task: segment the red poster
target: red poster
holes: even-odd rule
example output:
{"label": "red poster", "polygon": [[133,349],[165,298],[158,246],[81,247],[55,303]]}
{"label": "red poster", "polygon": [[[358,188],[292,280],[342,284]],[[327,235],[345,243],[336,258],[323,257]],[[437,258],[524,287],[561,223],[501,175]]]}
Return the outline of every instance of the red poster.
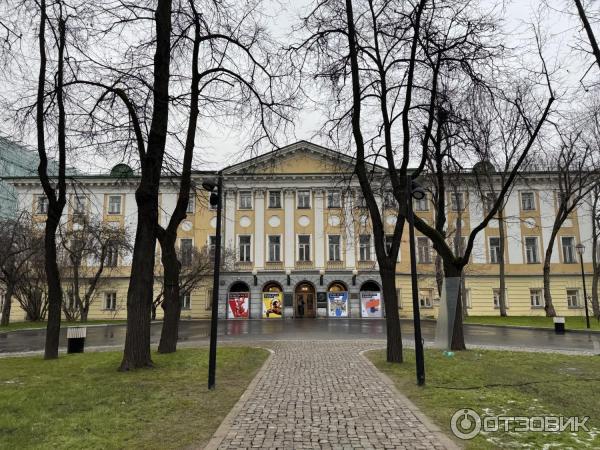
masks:
{"label": "red poster", "polygon": [[228,300],[228,318],[247,319],[249,316],[249,300],[250,294],[246,292],[240,293],[230,293]]}

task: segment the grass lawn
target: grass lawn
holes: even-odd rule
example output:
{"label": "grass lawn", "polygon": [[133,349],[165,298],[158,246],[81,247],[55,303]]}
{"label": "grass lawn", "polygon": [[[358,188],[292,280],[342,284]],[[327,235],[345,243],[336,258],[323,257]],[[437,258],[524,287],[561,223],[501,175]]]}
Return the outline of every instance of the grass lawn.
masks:
{"label": "grass lawn", "polygon": [[[474,324],[488,324],[495,325],[518,326],[527,326],[545,328],[554,328],[553,318],[542,316],[511,316],[507,317],[493,316],[468,316],[464,322]],[[566,317],[565,320],[566,329],[586,329],[586,321],[585,317]],[[600,323],[592,316],[590,316],[590,330],[600,330]]]}
{"label": "grass lawn", "polygon": [[445,357],[440,350],[426,350],[426,385],[420,388],[416,385],[414,351],[406,351],[406,361],[402,364],[392,364],[385,362],[385,351],[374,351],[367,354],[376,366],[393,380],[398,388],[451,436],[450,419],[457,410],[467,408],[473,409],[481,416],[535,416],[552,415],[590,417],[586,424],[590,431],[552,433],[532,432],[492,432],[481,434],[469,441],[459,441],[470,449],[521,448],[600,448],[600,402],[597,395],[600,390],[600,356],[570,356],[553,354],[471,350],[457,353],[452,357]]}
{"label": "grass lawn", "polygon": [[[5,332],[18,330],[23,329],[29,329],[46,328],[47,324],[45,321],[35,322],[26,321],[22,322],[15,322],[11,323],[7,326],[0,326],[0,333]],[[85,323],[79,322],[69,322],[61,321],[61,328],[71,326],[84,326],[88,325],[111,324],[122,324],[126,323],[126,320],[89,320]]]}
{"label": "grass lawn", "polygon": [[116,372],[122,356],[121,352],[99,352],[61,356],[58,360],[47,361],[30,357],[0,358],[0,448],[67,448],[106,449],[129,448],[166,449],[205,444],[244,391],[269,354],[264,349],[226,347],[219,350],[217,358],[216,391],[207,391],[208,349],[183,349],[169,355],[153,354],[155,368],[126,373]]}

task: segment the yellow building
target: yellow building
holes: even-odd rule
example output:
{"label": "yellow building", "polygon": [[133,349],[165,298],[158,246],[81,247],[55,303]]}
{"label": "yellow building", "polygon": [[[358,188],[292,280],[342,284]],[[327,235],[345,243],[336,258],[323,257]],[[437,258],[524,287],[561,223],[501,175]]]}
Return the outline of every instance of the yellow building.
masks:
{"label": "yellow building", "polygon": [[[307,142],[301,141],[224,169],[223,246],[236,259],[221,275],[219,290],[219,315],[224,318],[335,317],[378,317],[381,313],[380,281],[368,216],[361,204],[360,187],[353,176],[353,160],[347,156]],[[554,175],[546,173],[528,173],[521,176],[512,190],[505,209],[507,302],[509,315],[543,315],[542,260],[554,218],[557,199],[557,184]],[[580,242],[589,247],[583,258],[591,282],[591,211],[585,203],[573,213],[560,231],[552,259],[552,290],[555,307],[559,315],[583,315],[583,291],[575,245]],[[71,202],[63,220],[70,220],[74,203],[83,204],[86,212],[134,232],[136,224],[135,190],[138,178],[119,167],[110,175],[89,175],[78,177],[78,189],[83,189],[76,202]],[[467,307],[470,315],[496,315],[499,285],[497,257],[498,223],[494,220],[477,237],[471,262],[466,269]],[[123,318],[126,313],[126,294],[131,254],[121,254],[114,260],[117,266],[99,288],[89,315],[90,319]],[[216,211],[207,206],[207,193],[198,188],[189,206],[187,219],[181,224],[178,239],[180,248],[209,247],[215,243]],[[435,278],[435,258],[428,239],[417,233],[420,306],[423,316],[435,316],[439,302]],[[481,195],[470,190],[469,183],[462,183],[449,193],[448,222],[451,229],[459,215],[464,236],[483,219],[484,212]],[[397,285],[402,316],[412,316],[408,237],[407,231],[403,236],[397,267]],[[13,179],[21,208],[31,210],[37,220],[42,221],[45,216],[42,190],[36,178]],[[184,299],[182,316],[196,318],[209,317],[212,281],[208,280]],[[165,178],[161,186],[160,207],[162,221],[165,225],[177,199],[177,183]],[[382,186],[379,202],[386,229],[392,234],[396,219],[393,200]],[[414,204],[415,213],[432,224],[434,211],[429,197]],[[209,173],[195,173],[193,182],[197,187]],[[22,312],[13,306],[13,320],[22,319]]]}

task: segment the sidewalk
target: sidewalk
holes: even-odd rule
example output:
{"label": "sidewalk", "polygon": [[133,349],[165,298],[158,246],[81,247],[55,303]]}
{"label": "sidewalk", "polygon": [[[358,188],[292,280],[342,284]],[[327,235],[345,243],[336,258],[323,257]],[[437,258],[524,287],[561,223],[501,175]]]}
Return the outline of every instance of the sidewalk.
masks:
{"label": "sidewalk", "polygon": [[352,341],[288,341],[269,344],[273,354],[243,397],[209,443],[205,449],[275,448],[288,449],[312,448],[335,449],[375,448],[380,449],[446,449],[458,447],[390,384],[360,352],[382,347],[376,344]]}

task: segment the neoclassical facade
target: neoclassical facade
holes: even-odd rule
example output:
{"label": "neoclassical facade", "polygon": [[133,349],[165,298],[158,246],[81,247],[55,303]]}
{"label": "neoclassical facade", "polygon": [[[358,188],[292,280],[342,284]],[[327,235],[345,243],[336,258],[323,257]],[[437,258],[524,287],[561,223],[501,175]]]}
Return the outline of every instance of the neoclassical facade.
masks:
{"label": "neoclassical facade", "polygon": [[[223,169],[223,247],[228,259],[219,287],[219,314],[221,318],[248,319],[379,317],[384,314],[372,232],[357,180],[351,177],[354,162],[347,156],[305,141],[301,141]],[[548,173],[526,173],[521,176],[512,190],[504,211],[506,242],[505,251],[508,315],[543,315],[542,262],[555,214],[558,197],[555,176]],[[589,284],[591,280],[592,214],[588,205],[584,204],[569,217],[559,233],[552,259],[552,290],[555,307],[560,315],[583,315],[583,288],[575,245],[582,242],[589,250],[583,255]],[[136,175],[117,170],[110,175],[87,175],[76,178],[81,191],[72,195],[64,221],[72,220],[74,212],[94,215],[134,234],[136,224]],[[472,315],[498,315],[499,223],[494,220],[478,235],[465,278],[467,310]],[[181,251],[214,247],[216,210],[208,206],[207,193],[200,188],[202,180],[215,173],[194,173],[195,189],[186,220],[180,226],[178,240]],[[126,292],[132,255],[120,254],[114,260],[115,267],[98,290],[88,318],[124,318],[126,311]],[[461,183],[448,194],[448,220],[450,233],[459,219],[464,237],[483,219],[485,207],[481,193],[475,192],[469,183]],[[417,232],[420,307],[424,316],[436,316],[439,302],[435,277],[435,256],[428,239]],[[33,176],[11,180],[18,194],[19,208],[28,209],[40,223],[45,217],[45,206],[39,182]],[[403,234],[396,272],[401,316],[412,317],[408,232]],[[212,286],[210,278],[183,299],[183,317],[204,318],[210,315]],[[162,182],[160,200],[161,220],[165,225],[177,199],[177,183],[167,177]],[[382,186],[378,199],[387,232],[391,234],[396,220],[394,200]],[[432,224],[434,211],[429,197],[414,203],[415,213]],[[13,308],[14,320],[22,319],[19,308]]]}

